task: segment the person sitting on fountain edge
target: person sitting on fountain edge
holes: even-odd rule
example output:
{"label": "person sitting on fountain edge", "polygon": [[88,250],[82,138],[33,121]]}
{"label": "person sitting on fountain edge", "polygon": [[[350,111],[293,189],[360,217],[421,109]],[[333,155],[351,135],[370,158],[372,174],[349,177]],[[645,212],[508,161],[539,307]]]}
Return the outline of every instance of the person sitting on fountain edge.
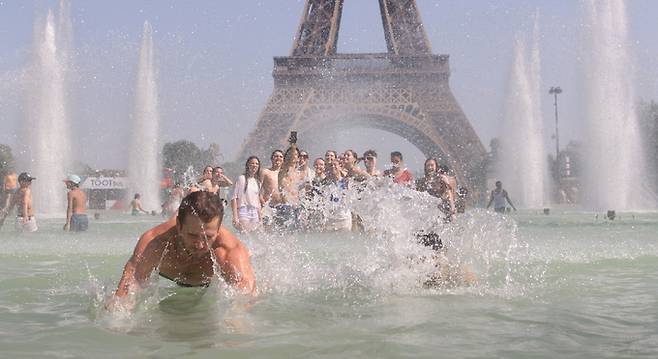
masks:
{"label": "person sitting on fountain edge", "polygon": [[[256,290],[255,278],[249,258],[250,254],[248,250],[222,223],[224,208],[220,197],[207,191],[197,191],[186,196],[181,203],[177,216],[145,232],[140,238],[131,257],[126,264],[119,284],[114,296],[108,304],[111,309],[119,304],[118,299],[140,291],[155,269],[162,276],[173,281],[179,285],[187,287],[208,286],[215,275],[220,275],[226,283],[253,295]],[[132,306],[132,301],[128,303],[124,301],[120,304]]]}

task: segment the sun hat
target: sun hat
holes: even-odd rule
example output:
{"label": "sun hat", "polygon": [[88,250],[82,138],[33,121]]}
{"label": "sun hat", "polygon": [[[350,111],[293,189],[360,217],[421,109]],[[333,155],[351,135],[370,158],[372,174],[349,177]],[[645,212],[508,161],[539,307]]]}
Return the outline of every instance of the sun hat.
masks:
{"label": "sun hat", "polygon": [[70,174],[72,175],[68,175],[66,179],[62,181],[66,182],[70,182],[77,185],[80,184],[81,180],[82,179],[78,176],[74,174]]}

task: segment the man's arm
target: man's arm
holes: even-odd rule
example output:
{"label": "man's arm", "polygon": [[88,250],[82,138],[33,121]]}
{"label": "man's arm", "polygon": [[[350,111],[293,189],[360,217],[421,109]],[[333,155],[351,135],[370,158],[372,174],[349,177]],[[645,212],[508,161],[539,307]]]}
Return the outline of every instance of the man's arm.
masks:
{"label": "man's arm", "polygon": [[67,194],[67,207],[66,218],[66,222],[63,229],[67,232],[70,228],[70,226],[72,214],[73,200],[73,196],[71,191],[70,190]]}
{"label": "man's arm", "polygon": [[220,178],[218,180],[218,186],[221,187],[228,187],[233,185],[233,183],[226,175],[222,174]]}
{"label": "man's arm", "polygon": [[507,201],[515,211],[517,210],[510,199],[508,195],[507,191],[505,191],[504,195]]}
{"label": "man's arm", "polygon": [[490,207],[494,200],[494,195],[493,190],[490,195],[490,199],[486,207],[487,210]]}
{"label": "man's arm", "polygon": [[22,191],[21,195],[22,197],[22,205],[20,211],[22,217],[23,222],[25,223],[29,220],[28,216],[29,212],[28,213],[29,204],[28,199],[29,201],[29,189],[25,189],[27,190]]}
{"label": "man's arm", "polygon": [[232,219],[232,223],[235,228],[239,230],[242,230],[238,217],[237,199],[233,198],[232,200],[231,198]]}
{"label": "man's arm", "polygon": [[[256,288],[256,282],[250,260],[250,255],[248,250],[226,227],[221,226],[219,235],[222,242],[226,244],[224,248],[220,247],[216,248],[215,251],[227,250],[224,263],[219,263],[222,271],[222,276],[226,282],[237,287],[246,293],[255,294]],[[221,258],[218,252],[216,258]]]}
{"label": "man's arm", "polygon": [[137,244],[132,255],[126,264],[117,289],[115,293],[115,297],[123,297],[130,293],[141,289],[142,285],[147,281],[153,271],[159,264],[166,245],[165,241],[160,237],[168,231],[172,229],[176,224],[176,217],[172,217],[170,220],[153,228],[142,235]]}

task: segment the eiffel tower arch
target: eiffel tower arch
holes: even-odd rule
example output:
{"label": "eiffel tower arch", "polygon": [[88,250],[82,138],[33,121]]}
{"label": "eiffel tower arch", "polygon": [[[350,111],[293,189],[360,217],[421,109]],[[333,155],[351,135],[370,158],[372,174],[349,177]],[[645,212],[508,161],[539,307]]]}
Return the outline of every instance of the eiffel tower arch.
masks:
{"label": "eiffel tower arch", "polygon": [[379,0],[380,9],[388,52],[373,54],[338,54],[336,48],[344,0],[306,0],[299,28],[290,56],[274,58],[274,89],[253,130],[242,145],[239,160],[255,154],[267,159],[272,150],[286,147],[286,140],[291,129],[300,132],[300,146],[304,147],[306,141],[313,141],[309,135],[340,126],[344,128],[361,127],[379,129],[398,135],[414,145],[428,157],[437,157],[454,169],[460,184],[469,188],[473,200],[477,200],[486,192],[483,167],[487,153],[449,88],[449,56],[432,54],[415,0]]}

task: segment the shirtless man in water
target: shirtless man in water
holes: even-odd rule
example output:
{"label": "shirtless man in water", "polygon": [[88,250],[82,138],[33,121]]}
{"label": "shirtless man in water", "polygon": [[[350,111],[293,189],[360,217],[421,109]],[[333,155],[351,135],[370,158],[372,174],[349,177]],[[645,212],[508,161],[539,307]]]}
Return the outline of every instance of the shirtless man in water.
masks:
{"label": "shirtless man in water", "polygon": [[249,258],[250,254],[247,248],[230,232],[221,224],[223,213],[223,205],[219,197],[206,191],[198,191],[190,194],[183,199],[176,216],[144,233],[140,238],[131,257],[125,265],[124,271],[114,296],[108,304],[108,307],[115,307],[121,304],[130,306],[132,304],[119,299],[140,291],[146,284],[151,274],[156,271],[162,276],[186,287],[208,286],[215,275],[219,274],[229,284],[249,294],[255,294],[256,289],[255,278]]}
{"label": "shirtless man in water", "polygon": [[0,225],[3,223],[5,218],[11,210],[15,207],[17,208],[17,216],[15,222],[15,229],[19,232],[34,232],[38,229],[32,204],[31,184],[36,178],[25,172],[23,172],[18,176],[19,188],[18,192],[12,197],[12,200],[8,208],[6,208],[0,216]]}
{"label": "shirtless man in water", "polygon": [[88,230],[88,219],[86,213],[86,205],[87,197],[84,191],[82,191],[79,187],[81,179],[78,175],[69,175],[64,181],[68,189],[67,198],[67,203],[66,222],[63,228],[64,231],[73,231],[78,232]]}
{"label": "shirtless man in water", "polygon": [[276,150],[272,152],[271,159],[271,168],[262,170],[259,180],[262,184],[260,197],[263,205],[272,199],[274,205],[279,202],[278,181],[278,174],[283,163],[284,155],[281,150]]}

